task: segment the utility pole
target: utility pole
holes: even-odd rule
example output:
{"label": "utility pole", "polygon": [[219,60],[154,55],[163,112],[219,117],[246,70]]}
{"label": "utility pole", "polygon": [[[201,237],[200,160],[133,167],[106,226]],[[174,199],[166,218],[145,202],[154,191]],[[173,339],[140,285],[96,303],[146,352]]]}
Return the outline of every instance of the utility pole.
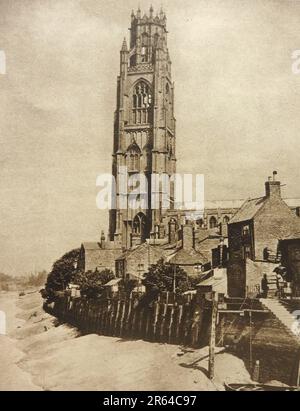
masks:
{"label": "utility pole", "polygon": [[215,353],[216,333],[216,329],[217,309],[217,303],[215,293],[213,290],[212,295],[212,306],[211,327],[210,339],[209,352],[209,379],[212,380],[214,379],[215,363]]}

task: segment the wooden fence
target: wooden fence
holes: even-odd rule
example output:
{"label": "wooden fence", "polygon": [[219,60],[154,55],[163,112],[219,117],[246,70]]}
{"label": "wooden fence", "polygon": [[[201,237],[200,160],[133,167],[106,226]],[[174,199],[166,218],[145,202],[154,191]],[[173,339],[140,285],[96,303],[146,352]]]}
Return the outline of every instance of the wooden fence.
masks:
{"label": "wooden fence", "polygon": [[200,296],[176,298],[172,293],[162,293],[157,300],[150,304],[142,304],[140,296],[136,295],[122,298],[118,296],[93,301],[83,298],[72,298],[68,296],[58,297],[54,304],[44,306],[45,310],[54,315],[62,321],[75,325],[84,334],[93,333],[130,339],[143,339],[149,341],[184,345],[198,347],[207,343],[209,331],[210,313],[204,298]]}

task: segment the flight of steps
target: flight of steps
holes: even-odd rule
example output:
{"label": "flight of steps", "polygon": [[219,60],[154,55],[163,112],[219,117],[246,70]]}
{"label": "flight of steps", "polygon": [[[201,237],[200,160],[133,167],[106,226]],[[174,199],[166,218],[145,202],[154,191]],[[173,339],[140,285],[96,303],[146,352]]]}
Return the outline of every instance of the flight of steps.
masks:
{"label": "flight of steps", "polygon": [[274,272],[270,272],[272,273],[267,273],[267,280],[269,289],[268,292],[268,298],[274,298],[277,294],[278,293],[277,280],[276,273]]}
{"label": "flight of steps", "polygon": [[286,306],[281,302],[279,300],[267,298],[261,298],[260,301],[263,305],[266,308],[274,314],[281,322],[287,329],[288,332],[295,337],[297,336],[292,332],[292,325],[295,321],[295,319],[291,312],[289,311],[288,306]]}

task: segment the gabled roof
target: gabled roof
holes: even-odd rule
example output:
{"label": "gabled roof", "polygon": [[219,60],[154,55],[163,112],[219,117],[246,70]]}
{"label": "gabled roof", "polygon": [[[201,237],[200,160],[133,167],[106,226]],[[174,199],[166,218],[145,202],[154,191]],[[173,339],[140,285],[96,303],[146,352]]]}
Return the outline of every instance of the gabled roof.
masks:
{"label": "gabled roof", "polygon": [[208,262],[207,258],[201,253],[192,248],[188,249],[180,248],[179,250],[177,249],[173,254],[169,255],[166,259],[170,264],[183,265],[187,265],[204,264]]}
{"label": "gabled roof", "polygon": [[99,250],[101,248],[100,243],[96,242],[85,242],[81,244],[83,245],[81,246],[83,246],[85,250]]}
{"label": "gabled roof", "polygon": [[243,222],[241,221],[246,221],[251,220],[262,207],[266,201],[267,197],[260,197],[258,198],[246,200],[240,208],[229,221],[229,224]]}
{"label": "gabled roof", "polygon": [[121,260],[126,258],[130,256],[131,257],[132,257],[139,253],[144,252],[148,252],[150,248],[151,252],[153,252],[159,256],[163,257],[164,253],[164,251],[162,247],[158,246],[154,246],[150,245],[146,242],[141,244],[123,252],[121,256],[117,258],[117,260]]}
{"label": "gabled roof", "polygon": [[104,285],[105,287],[108,286],[112,286],[117,284],[123,279],[119,278],[114,278],[108,282]]}

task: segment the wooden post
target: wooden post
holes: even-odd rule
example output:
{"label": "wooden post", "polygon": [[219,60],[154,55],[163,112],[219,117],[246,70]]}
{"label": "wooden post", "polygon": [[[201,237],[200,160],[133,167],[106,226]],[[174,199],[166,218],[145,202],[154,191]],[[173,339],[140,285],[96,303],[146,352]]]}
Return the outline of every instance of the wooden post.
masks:
{"label": "wooden post", "polygon": [[249,315],[249,364],[250,374],[252,374],[253,368],[253,360],[252,343],[252,313],[250,310]]}
{"label": "wooden post", "polygon": [[217,306],[217,302],[215,297],[215,293],[213,290],[212,295],[212,306],[211,327],[210,339],[209,352],[209,376],[210,380],[214,380],[215,351],[216,331]]}

